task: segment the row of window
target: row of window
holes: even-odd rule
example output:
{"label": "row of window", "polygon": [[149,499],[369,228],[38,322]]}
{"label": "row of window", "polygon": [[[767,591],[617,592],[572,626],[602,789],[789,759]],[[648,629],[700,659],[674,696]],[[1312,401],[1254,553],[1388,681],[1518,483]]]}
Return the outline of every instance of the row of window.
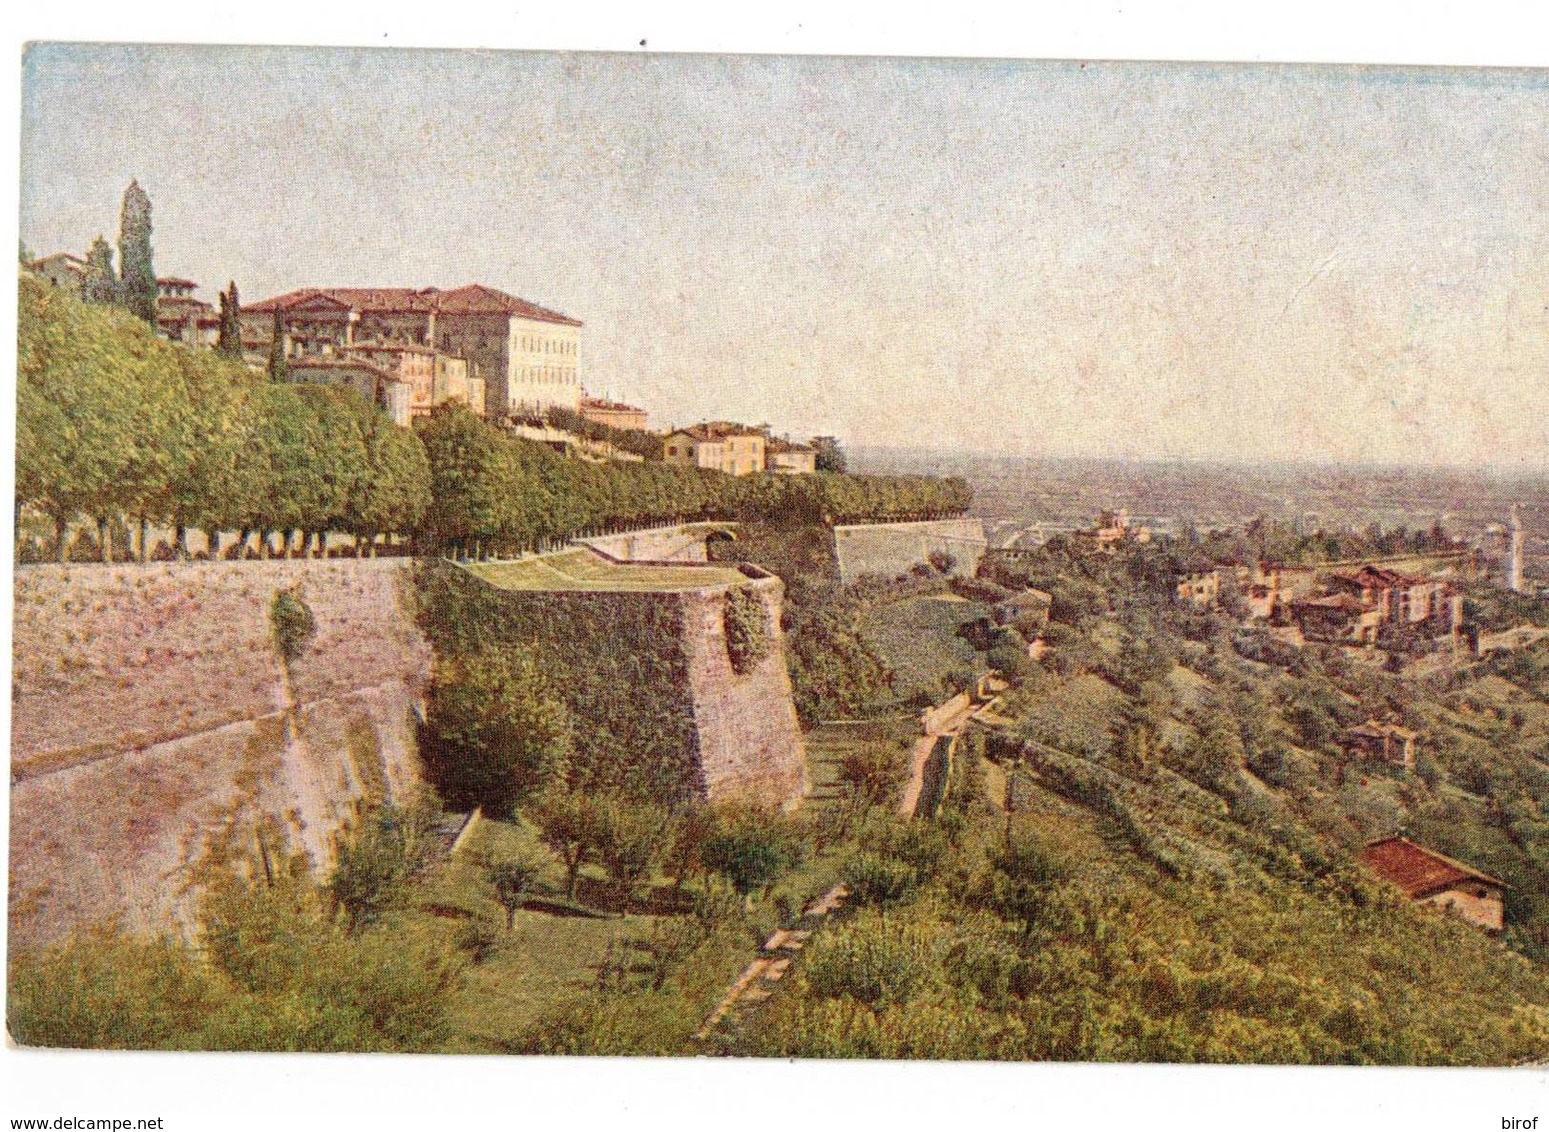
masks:
{"label": "row of window", "polygon": [[543,367],[524,367],[519,371],[522,381],[549,384],[575,384],[575,373],[573,369],[558,369]]}
{"label": "row of window", "polygon": [[526,334],[522,339],[522,348],[529,352],[574,356],[577,351],[577,343],[554,340]]}

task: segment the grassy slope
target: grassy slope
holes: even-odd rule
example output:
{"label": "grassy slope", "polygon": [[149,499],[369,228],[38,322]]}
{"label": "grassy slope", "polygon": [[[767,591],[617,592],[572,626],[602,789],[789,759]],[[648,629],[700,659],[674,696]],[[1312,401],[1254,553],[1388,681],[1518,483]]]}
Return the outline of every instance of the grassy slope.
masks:
{"label": "grassy slope", "polygon": [[981,604],[948,597],[928,596],[879,605],[866,611],[859,621],[865,641],[895,673],[893,693],[903,700],[920,693],[938,699],[943,697],[943,679],[951,672],[969,671],[977,675],[985,671],[984,656],[955,634],[960,626],[986,615],[988,608]]}
{"label": "grassy slope", "polygon": [[505,562],[471,564],[467,569],[494,585],[511,590],[628,592],[674,592],[724,584],[737,584],[745,580],[737,570],[722,566],[664,566],[611,564],[588,550],[575,549],[543,556]]}

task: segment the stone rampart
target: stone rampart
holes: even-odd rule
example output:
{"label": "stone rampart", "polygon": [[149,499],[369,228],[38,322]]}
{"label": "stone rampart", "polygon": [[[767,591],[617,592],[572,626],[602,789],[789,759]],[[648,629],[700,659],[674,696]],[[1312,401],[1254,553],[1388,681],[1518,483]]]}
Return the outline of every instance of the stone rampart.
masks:
{"label": "stone rampart", "polygon": [[[14,589],[10,929],[16,946],[57,938],[76,925],[119,915],[128,927],[155,930],[187,920],[190,870],[214,838],[248,837],[261,825],[275,827],[321,866],[331,857],[334,834],[357,814],[360,803],[401,795],[418,782],[415,724],[431,662],[429,646],[416,627],[409,566],[402,559],[20,567]],[[275,592],[293,590],[314,614],[317,634],[287,674],[274,649],[267,612]]]}
{"label": "stone rampart", "polygon": [[928,562],[933,554],[946,554],[952,561],[951,574],[959,576],[974,576],[986,551],[987,541],[981,520],[975,518],[847,525],[834,526],[833,534],[841,581],[845,586],[866,574],[890,578],[907,573],[915,566]]}

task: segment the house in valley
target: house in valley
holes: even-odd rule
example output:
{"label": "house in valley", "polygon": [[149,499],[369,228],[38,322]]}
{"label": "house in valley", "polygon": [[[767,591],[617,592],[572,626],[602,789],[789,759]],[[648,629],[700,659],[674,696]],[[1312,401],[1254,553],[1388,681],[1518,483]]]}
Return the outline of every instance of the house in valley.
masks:
{"label": "house in valley", "polygon": [[1400,835],[1369,842],[1358,856],[1359,862],[1380,879],[1396,886],[1412,901],[1442,908],[1489,932],[1500,932],[1504,926],[1504,897],[1508,884]]}

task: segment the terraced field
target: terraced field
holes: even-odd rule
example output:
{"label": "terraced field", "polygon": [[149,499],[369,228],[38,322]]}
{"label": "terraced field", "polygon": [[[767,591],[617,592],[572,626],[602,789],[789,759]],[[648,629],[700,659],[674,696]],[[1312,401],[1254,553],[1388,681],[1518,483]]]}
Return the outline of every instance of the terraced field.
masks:
{"label": "terraced field", "polygon": [[713,565],[656,566],[612,563],[589,549],[577,548],[557,553],[504,562],[470,564],[467,569],[490,584],[509,590],[531,591],[668,592],[681,592],[713,586],[739,584],[747,579],[734,567]]}
{"label": "terraced field", "polygon": [[910,746],[919,731],[917,720],[912,717],[849,723],[825,723],[810,731],[805,738],[809,787],[807,805],[825,809],[843,798],[843,789],[839,783],[839,768],[846,754],[860,747],[881,746],[895,750],[902,766]]}
{"label": "terraced field", "polygon": [[981,604],[942,596],[928,596],[908,599],[872,608],[860,620],[862,634],[879,657],[895,672],[894,694],[903,699],[920,693],[934,700],[940,698],[943,678],[955,671],[967,671],[979,676],[986,670],[983,654],[977,653],[967,642],[955,635],[960,626],[985,615],[988,608]]}

